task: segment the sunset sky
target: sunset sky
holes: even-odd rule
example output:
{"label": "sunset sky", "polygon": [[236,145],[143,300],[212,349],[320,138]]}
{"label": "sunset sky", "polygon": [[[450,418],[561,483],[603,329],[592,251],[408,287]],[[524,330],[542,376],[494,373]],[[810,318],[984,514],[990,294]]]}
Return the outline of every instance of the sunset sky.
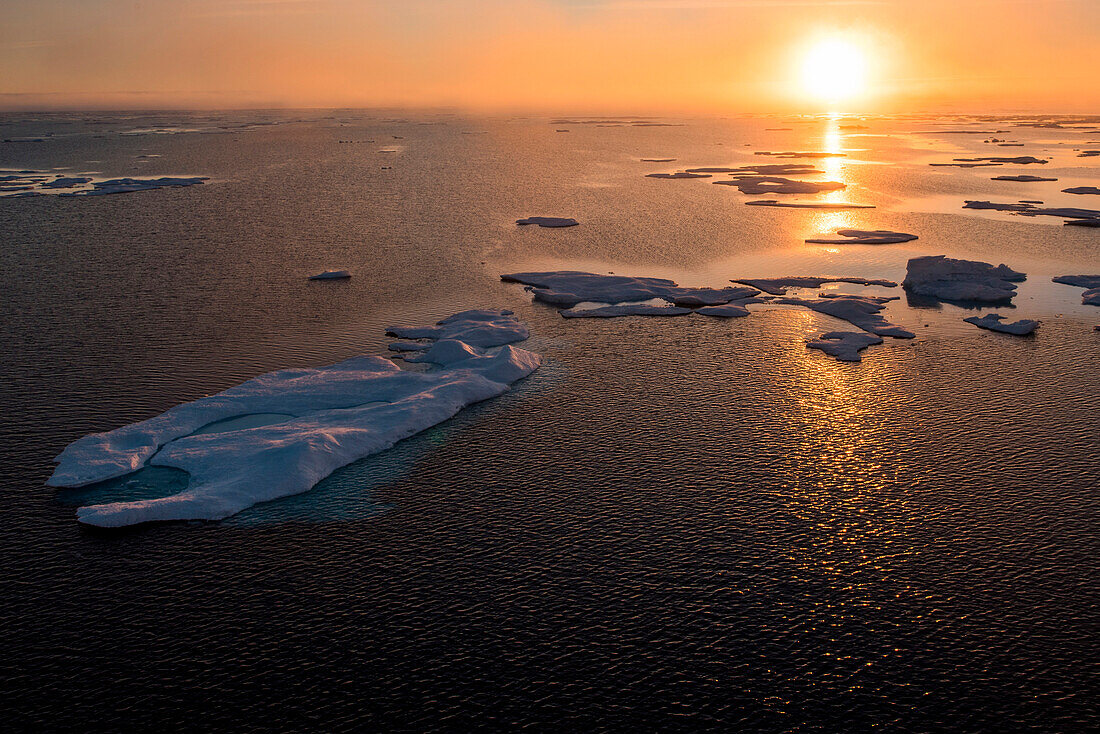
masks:
{"label": "sunset sky", "polygon": [[806,54],[822,43],[839,42],[862,58],[864,80],[843,102],[844,111],[882,112],[922,110],[1100,112],[1100,0],[548,0],[2,0],[0,12],[0,109],[303,106],[400,106],[593,112],[814,112],[831,104],[808,92],[801,80]]}

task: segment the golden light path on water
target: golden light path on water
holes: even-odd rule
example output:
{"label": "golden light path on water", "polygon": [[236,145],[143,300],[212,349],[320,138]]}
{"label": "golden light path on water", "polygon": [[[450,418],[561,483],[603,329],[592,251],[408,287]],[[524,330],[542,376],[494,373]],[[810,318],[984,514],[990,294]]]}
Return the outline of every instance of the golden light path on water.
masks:
{"label": "golden light path on water", "polygon": [[[837,181],[850,187],[852,182],[846,176],[847,167],[843,153],[843,136],[840,126],[841,115],[832,112],[824,121],[824,129],[822,138],[821,151],[837,155],[833,157],[817,159],[818,167],[824,172],[820,179],[826,181]],[[815,235],[832,234],[839,229],[854,227],[850,211],[839,210],[818,212],[810,221],[812,231],[806,232],[804,238]],[[826,193],[822,200],[829,203],[841,203],[850,200],[851,193],[846,189]],[[825,248],[831,252],[835,252],[835,248]]]}

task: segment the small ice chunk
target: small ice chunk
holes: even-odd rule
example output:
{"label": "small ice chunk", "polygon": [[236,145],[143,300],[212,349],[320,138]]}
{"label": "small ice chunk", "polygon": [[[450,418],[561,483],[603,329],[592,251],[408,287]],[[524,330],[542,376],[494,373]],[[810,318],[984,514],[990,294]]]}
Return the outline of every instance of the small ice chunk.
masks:
{"label": "small ice chunk", "polygon": [[969,317],[962,320],[984,329],[1015,335],[1026,335],[1031,333],[1039,326],[1039,322],[1035,320],[1024,319],[1014,322],[1002,322],[1006,317],[999,314],[992,313],[981,317],[977,316]]}
{"label": "small ice chunk", "polygon": [[747,309],[747,305],[757,303],[766,303],[766,299],[753,297],[736,300],[723,305],[711,306],[696,309],[695,313],[707,316],[723,318],[733,318],[749,316],[751,312]]}
{"label": "small ice chunk", "polygon": [[51,181],[41,184],[41,188],[67,188],[88,183],[93,179],[89,177],[60,177]]}
{"label": "small ice chunk", "polygon": [[535,225],[546,228],[558,228],[575,226],[580,223],[576,220],[571,218],[549,217],[536,217],[515,220],[517,225]]}
{"label": "small ice chunk", "polygon": [[827,210],[866,209],[875,208],[875,205],[864,204],[860,204],[849,202],[815,202],[803,201],[781,202],[777,200],[754,200],[745,202],[746,205],[753,206],[807,209]]}
{"label": "small ice chunk", "polygon": [[907,262],[907,275],[902,285],[913,293],[951,301],[971,301],[994,302],[1010,300],[1015,294],[1015,282],[1026,280],[1026,275],[1012,270],[1005,264],[995,266],[985,262],[953,259],[941,255],[912,258]]}
{"label": "small ice chunk", "polygon": [[348,270],[328,270],[321,273],[309,276],[308,280],[322,280],[345,279],[352,277]]}
{"label": "small ice chunk", "polygon": [[1078,187],[1073,187],[1061,190],[1064,193],[1083,195],[1100,195],[1100,187],[1088,186],[1082,186]]}
{"label": "small ice chunk", "polygon": [[675,173],[655,173],[647,174],[647,177],[661,179],[698,179],[712,177],[708,174],[684,172],[677,172]]}
{"label": "small ice chunk", "polygon": [[860,362],[862,358],[859,352],[867,347],[884,343],[882,338],[868,333],[858,332],[835,331],[823,334],[816,340],[807,341],[807,347],[821,350],[840,361],[855,362]]}

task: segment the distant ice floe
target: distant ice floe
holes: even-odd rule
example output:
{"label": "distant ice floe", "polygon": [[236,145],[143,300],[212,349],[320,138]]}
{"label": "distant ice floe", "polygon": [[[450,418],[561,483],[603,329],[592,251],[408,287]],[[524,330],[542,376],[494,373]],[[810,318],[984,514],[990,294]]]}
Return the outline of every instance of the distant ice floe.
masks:
{"label": "distant ice floe", "polygon": [[661,179],[691,179],[710,178],[711,176],[707,174],[684,172],[678,172],[674,173],[655,173],[647,174],[646,177]]}
{"label": "distant ice floe", "polygon": [[1079,153],[1077,157],[1095,157],[1100,156],[1100,150],[1086,150]]}
{"label": "distant ice floe", "polygon": [[951,301],[963,301],[996,302],[1008,301],[1016,295],[1016,283],[1026,279],[1026,274],[1014,271],[1004,264],[996,266],[984,262],[953,259],[942,255],[917,257],[908,260],[906,277],[902,285],[913,293]]}
{"label": "distant ice floe", "polygon": [[855,332],[835,331],[822,334],[818,339],[808,341],[806,347],[821,350],[840,361],[855,362],[860,362],[862,358],[859,352],[870,346],[882,344],[883,338],[863,332]]}
{"label": "distant ice floe", "polygon": [[779,201],[777,200],[755,200],[745,202],[746,205],[753,206],[823,210],[827,211],[853,209],[868,209],[875,208],[875,205],[843,202]]}
{"label": "distant ice floe", "polygon": [[614,304],[643,301],[658,298],[679,306],[695,306],[718,305],[757,295],[759,291],[754,287],[700,288],[681,287],[669,279],[594,274],[580,271],[552,271],[548,272],[524,272],[500,275],[502,281],[524,284],[537,301],[568,308],[587,302]]}
{"label": "distant ice floe", "polygon": [[1040,207],[1028,202],[1012,203],[1001,203],[986,201],[966,200],[963,209],[988,210],[1007,212],[1022,216],[1049,216],[1060,217],[1072,220],[1064,223],[1070,225],[1093,227],[1100,226],[1100,210],[1069,207]]}
{"label": "distant ice floe", "polygon": [[[471,311],[453,315],[427,331],[440,337],[414,360],[434,364],[436,369],[420,372],[402,370],[389,359],[363,355],[327,367],[283,370],[262,375],[222,392],[171,408],[157,417],[74,441],[56,459],[58,466],[46,484],[53,486],[81,486],[128,474],[148,465],[173,467],[188,472],[191,480],[183,492],[163,498],[85,506],[77,510],[80,522],[101,527],[116,527],[154,521],[223,519],[260,502],[305,492],[339,467],[389,448],[395,443],[450,418],[467,406],[502,394],[514,382],[532,373],[540,364],[539,356],[506,343],[527,330],[506,311]],[[290,415],[285,421],[203,434],[202,428],[239,417],[263,414]],[[445,337],[447,333],[471,333],[481,346]]]}
{"label": "distant ice floe", "polygon": [[1074,187],[1063,189],[1062,193],[1082,195],[1100,195],[1100,187],[1088,186],[1082,186],[1078,187]]}
{"label": "distant ice floe", "polygon": [[1053,182],[1059,180],[1056,178],[1052,178],[1030,175],[1010,175],[993,177],[989,180],[998,181],[1027,182]]}
{"label": "distant ice floe", "polygon": [[818,288],[827,283],[847,283],[872,286],[897,287],[897,282],[881,279],[870,279],[855,277],[823,277],[789,276],[787,277],[755,279],[743,279],[732,281],[748,285],[773,295],[785,295],[788,288]]}
{"label": "distant ice floe", "polygon": [[308,280],[324,280],[347,279],[352,277],[350,272],[346,270],[330,270],[309,276]]}
{"label": "distant ice floe", "polygon": [[641,161],[644,162],[662,163],[673,162],[677,160],[674,158],[642,158]]}
{"label": "distant ice floe", "polygon": [[810,164],[761,164],[759,165],[743,166],[734,168],[728,167],[706,167],[685,169],[689,173],[728,173],[738,175],[780,176],[818,174],[824,172]]}
{"label": "distant ice floe", "polygon": [[515,220],[517,225],[535,225],[546,228],[559,228],[576,226],[580,223],[576,220],[571,218],[549,217],[527,217],[529,218]]}
{"label": "distant ice floe", "polygon": [[818,238],[806,239],[805,243],[820,244],[854,244],[877,245],[901,243],[918,239],[918,235],[880,230],[870,230],[842,229],[837,231],[838,238]]}
{"label": "distant ice floe", "polygon": [[165,177],[149,179],[122,178],[98,180],[89,175],[73,176],[64,176],[55,174],[53,178],[43,172],[33,171],[22,171],[12,175],[6,175],[0,178],[6,185],[0,191],[15,191],[19,193],[0,193],[0,196],[18,197],[39,196],[49,194],[66,197],[106,195],[150,190],[168,187],[183,187],[201,184],[208,179],[204,177]]}
{"label": "distant ice floe", "polygon": [[814,194],[842,190],[847,187],[844,183],[833,181],[818,182],[800,181],[783,177],[767,176],[740,175],[730,180],[712,182],[717,185],[724,185],[737,187],[741,192],[750,195],[779,194]]}
{"label": "distant ice floe", "polygon": [[957,162],[974,163],[980,163],[985,162],[1003,164],[1021,165],[1038,164],[1046,164],[1050,161],[1030,156],[1019,156],[1017,157],[988,157],[966,158],[957,158],[952,160]]}
{"label": "distant ice floe", "polygon": [[778,158],[793,159],[797,159],[801,158],[808,159],[824,159],[836,157],[846,157],[845,153],[821,152],[808,152],[788,151],[782,152],[756,151],[753,155],[766,156],[770,156]]}
{"label": "distant ice floe", "polygon": [[986,163],[930,163],[929,165],[933,167],[951,167],[966,168],[989,167],[995,167],[1002,166],[1002,163],[994,163],[988,162]]}
{"label": "distant ice floe", "polygon": [[1086,289],[1081,300],[1084,305],[1091,305],[1100,306],[1100,275],[1067,275],[1054,277],[1052,282],[1084,288]]}
{"label": "distant ice floe", "polygon": [[1021,336],[1030,334],[1039,326],[1039,322],[1035,320],[1024,319],[1013,322],[1005,322],[1006,317],[999,314],[988,314],[982,317],[976,316],[962,319],[981,328],[1004,333]]}

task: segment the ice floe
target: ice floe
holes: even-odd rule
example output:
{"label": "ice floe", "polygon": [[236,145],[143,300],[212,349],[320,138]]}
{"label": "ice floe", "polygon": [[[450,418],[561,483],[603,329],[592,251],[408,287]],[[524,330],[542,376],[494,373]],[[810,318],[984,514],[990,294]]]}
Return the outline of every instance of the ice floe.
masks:
{"label": "ice floe", "polygon": [[1067,275],[1054,277],[1052,282],[1084,288],[1086,289],[1082,296],[1082,303],[1085,305],[1091,305],[1100,306],[1100,275]]}
{"label": "ice floe", "polygon": [[530,337],[528,329],[514,317],[514,313],[506,310],[472,310],[458,313],[440,321],[434,326],[391,326],[386,329],[387,335],[405,339],[457,340],[472,346],[482,348],[490,348],[525,340]]}
{"label": "ice floe", "polygon": [[673,162],[677,160],[674,158],[642,158],[641,161],[644,162],[662,163]]}
{"label": "ice floe", "polygon": [[849,202],[821,202],[787,201],[782,202],[777,200],[754,200],[745,202],[746,205],[753,206],[788,208],[825,210],[866,209],[875,208],[874,205],[864,204],[860,204]]}
{"label": "ice floe", "polygon": [[996,266],[984,262],[953,259],[941,255],[916,257],[908,260],[906,277],[902,284],[907,289],[916,294],[952,301],[968,301],[997,302],[1010,300],[1015,295],[1016,283],[1026,279],[1026,275],[1015,271],[1003,264]]}
{"label": "ice floe", "polygon": [[1029,182],[1053,182],[1059,180],[1056,178],[1052,178],[1030,175],[1011,175],[992,177],[991,180],[996,181]]}
{"label": "ice floe", "polygon": [[799,181],[782,177],[766,176],[750,176],[742,175],[729,180],[715,181],[714,184],[719,185],[733,186],[737,188],[743,193],[751,195],[776,194],[815,194],[846,189],[845,183],[832,181],[818,182]]}
{"label": "ice floe", "polygon": [[837,231],[838,238],[818,238],[806,239],[804,242],[816,244],[861,244],[876,245],[902,243],[918,239],[918,235],[880,230],[870,230],[842,229]]}
{"label": "ice floe", "polygon": [[675,306],[660,306],[642,303],[640,304],[624,304],[585,309],[573,308],[559,311],[561,316],[567,318],[607,318],[636,315],[645,316],[679,316],[691,314],[693,309]]}
{"label": "ice floe", "polygon": [[986,201],[966,200],[963,209],[984,210],[990,210],[1014,213],[1021,216],[1051,216],[1079,220],[1100,220],[1100,210],[1087,209],[1070,207],[1039,207],[1034,204],[1025,202],[1015,203],[1001,203]]}
{"label": "ice floe", "polygon": [[656,173],[646,174],[646,177],[661,179],[689,179],[710,178],[711,176],[707,174],[684,172],[678,172],[674,173]]}
{"label": "ice floe", "polygon": [[20,193],[4,195],[9,196],[32,196],[50,194],[64,197],[93,196],[145,191],[168,187],[183,187],[201,184],[206,181],[207,177],[165,177],[150,179],[123,178],[98,180],[88,175],[50,178],[35,171],[24,171],[17,175],[3,177],[11,184],[20,186]]}
{"label": "ice floe", "polygon": [[576,220],[571,218],[551,217],[527,217],[529,218],[515,220],[517,225],[535,225],[546,228],[558,228],[575,226],[580,223]]}
{"label": "ice floe", "polygon": [[883,338],[863,332],[834,331],[823,334],[816,340],[811,340],[806,343],[806,347],[820,350],[840,361],[859,362],[863,359],[859,352],[867,347],[883,343]]}
{"label": "ice floe", "polygon": [[308,280],[323,280],[346,279],[351,277],[351,273],[346,270],[328,270],[321,273],[309,276]]}
{"label": "ice floe", "polygon": [[915,334],[901,326],[888,322],[879,312],[884,309],[886,303],[896,299],[871,296],[843,295],[815,298],[786,297],[775,299],[772,303],[801,306],[846,321],[866,331],[879,336],[888,336],[896,338],[914,338]]}
{"label": "ice floe", "polygon": [[999,314],[992,313],[984,316],[975,316],[962,319],[983,329],[1021,336],[1030,334],[1039,326],[1039,322],[1035,320],[1024,319],[1013,322],[1005,322],[1006,317]]}
{"label": "ice floe", "polygon": [[1082,186],[1078,187],[1074,187],[1063,189],[1062,193],[1082,195],[1100,195],[1100,187],[1088,186]]}
{"label": "ice floe", "polygon": [[695,313],[702,315],[723,318],[733,318],[749,316],[751,312],[746,308],[748,304],[764,303],[769,302],[763,298],[752,297],[740,299],[721,305],[701,307],[696,309]]}
{"label": "ice floe", "polygon": [[807,159],[823,159],[837,157],[846,157],[845,153],[786,151],[782,152],[756,151],[753,155],[777,157],[775,158],[796,159],[802,158]]}
{"label": "ice floe", "polygon": [[579,271],[552,271],[548,272],[525,272],[500,275],[502,281],[525,284],[536,300],[558,306],[569,308],[585,302],[616,304],[660,298],[678,306],[717,305],[757,295],[758,290],[754,288],[732,287],[719,289],[681,287],[669,279],[595,274]]}
{"label": "ice floe", "polygon": [[857,277],[825,277],[789,276],[787,277],[752,279],[740,279],[731,281],[744,284],[773,295],[785,295],[788,288],[818,288],[825,283],[847,283],[872,286],[897,287],[897,283],[893,281],[880,279],[869,279]]}
{"label": "ice floe", "polygon": [[1039,164],[1047,164],[1049,161],[1031,156],[1020,156],[1016,157],[988,157],[966,158],[957,158],[952,160],[957,162],[974,163],[988,162],[994,163],[1018,165]]}
{"label": "ice floe", "polygon": [[[58,466],[46,484],[53,486],[80,486],[128,474],[146,465],[167,466],[187,471],[191,479],[183,492],[163,498],[85,506],[77,510],[80,522],[103,527],[115,527],[153,521],[223,519],[257,503],[304,492],[341,466],[384,450],[399,441],[450,418],[466,406],[504,393],[512,383],[535,371],[541,362],[536,354],[507,345],[491,353],[459,341],[442,338],[415,359],[436,364],[438,368],[423,372],[404,371],[383,357],[360,356],[327,367],[283,370],[262,375],[222,392],[171,408],[159,416],[100,434],[89,435],[70,444],[56,459]],[[291,416],[284,421],[235,430],[201,433],[202,428],[237,417],[276,413]],[[441,321],[459,332],[466,321],[476,326],[506,317],[506,312],[472,311]],[[500,328],[514,334],[527,331],[517,321],[511,329]]]}

